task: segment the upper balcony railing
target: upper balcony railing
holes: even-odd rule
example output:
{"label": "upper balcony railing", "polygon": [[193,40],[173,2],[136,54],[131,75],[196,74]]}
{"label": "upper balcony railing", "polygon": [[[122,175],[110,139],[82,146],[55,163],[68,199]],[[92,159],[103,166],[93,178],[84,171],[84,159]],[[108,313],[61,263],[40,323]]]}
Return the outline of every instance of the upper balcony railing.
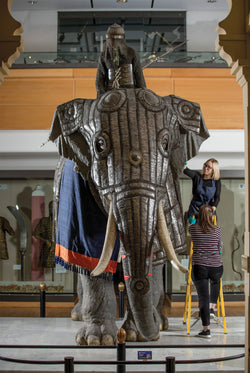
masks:
{"label": "upper balcony railing", "polygon": [[[94,52],[89,53],[69,52],[23,52],[11,67],[13,68],[66,68],[79,67],[83,68],[96,67],[100,53]],[[175,51],[165,54],[153,54],[149,52],[139,52],[142,68],[153,67],[179,67],[190,68],[194,67],[207,68],[223,68],[228,67],[225,61],[221,58],[217,52],[202,52]]]}

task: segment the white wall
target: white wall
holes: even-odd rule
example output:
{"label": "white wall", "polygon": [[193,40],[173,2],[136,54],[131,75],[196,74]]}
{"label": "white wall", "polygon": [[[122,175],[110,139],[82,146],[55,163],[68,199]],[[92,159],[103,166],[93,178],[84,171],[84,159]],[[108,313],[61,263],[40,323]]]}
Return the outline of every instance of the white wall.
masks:
{"label": "white wall", "polygon": [[38,11],[40,12],[32,11],[18,11],[16,12],[12,12],[13,17],[22,24],[24,31],[22,34],[22,37],[24,41],[24,52],[57,52],[57,12],[53,11]]}
{"label": "white wall", "polygon": [[[45,130],[23,131],[0,131],[0,170],[54,170],[58,159],[58,155],[56,145],[50,142],[41,147],[48,137],[49,131]],[[199,155],[188,162],[189,167],[195,169],[201,169],[202,165],[208,158],[213,157],[219,160],[220,170],[244,170],[244,130],[210,130],[210,138],[201,145]]]}
{"label": "white wall", "polygon": [[187,26],[187,51],[215,51],[215,41],[218,35],[216,31],[216,28],[219,22],[223,20],[228,14],[228,10],[224,11],[220,11],[216,12],[209,11],[205,12],[199,11],[193,11],[187,12],[187,20],[186,18]]}
{"label": "white wall", "polygon": [[244,170],[244,130],[209,130],[210,137],[202,144],[198,155],[188,162],[190,168],[197,169],[201,169],[203,162],[212,157],[216,158],[219,162],[221,170]]}

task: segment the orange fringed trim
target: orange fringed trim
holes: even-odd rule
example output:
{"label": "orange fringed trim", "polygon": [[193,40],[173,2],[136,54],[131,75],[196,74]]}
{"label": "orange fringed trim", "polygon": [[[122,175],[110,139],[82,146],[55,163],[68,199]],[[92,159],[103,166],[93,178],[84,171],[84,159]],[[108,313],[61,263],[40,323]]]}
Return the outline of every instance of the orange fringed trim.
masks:
{"label": "orange fringed trim", "polygon": [[[87,269],[92,270],[96,267],[99,261],[99,258],[92,258],[72,251],[67,249],[63,246],[58,244],[56,244],[55,252],[55,256],[62,259],[65,263],[67,263]],[[109,264],[105,270],[105,272],[115,273],[116,271],[117,266],[117,262],[115,261],[110,260]]]}

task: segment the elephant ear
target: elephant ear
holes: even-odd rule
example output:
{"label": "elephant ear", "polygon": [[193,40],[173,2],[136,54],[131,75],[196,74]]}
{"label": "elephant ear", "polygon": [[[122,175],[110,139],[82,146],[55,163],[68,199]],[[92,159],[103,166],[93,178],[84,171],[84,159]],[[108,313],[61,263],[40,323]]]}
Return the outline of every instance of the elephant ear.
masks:
{"label": "elephant ear", "polygon": [[182,172],[184,165],[185,161],[189,160],[198,154],[201,144],[210,136],[205,124],[201,111],[199,104],[189,101],[183,99],[175,96],[170,94],[171,106],[177,118],[179,125],[179,131],[180,137],[178,141],[178,145],[174,148],[171,154],[171,164],[178,172]]}
{"label": "elephant ear", "polygon": [[60,157],[57,164],[55,171],[54,177],[53,194],[53,211],[52,230],[52,242],[56,242],[57,223],[58,217],[58,213],[60,194],[60,186],[62,175],[63,170],[65,162],[65,158],[64,157]]}
{"label": "elephant ear", "polygon": [[171,238],[174,248],[177,253],[186,253],[186,235],[183,218],[183,214],[181,197],[179,179],[180,174],[183,170],[185,161],[186,161],[197,155],[201,144],[210,136],[204,122],[199,105],[172,95],[165,98],[172,113],[177,118],[178,124],[174,132],[173,147],[170,154],[169,164],[167,178],[167,195],[166,201],[168,201],[164,207],[164,211],[168,225]]}
{"label": "elephant ear", "polygon": [[91,160],[88,142],[89,139],[87,133],[85,133],[83,123],[88,116],[84,115],[84,111],[86,102],[91,100],[75,99],[58,106],[55,112],[48,140],[56,143],[58,149],[58,153],[63,157],[71,160],[75,162],[78,171],[84,179],[87,179]]}

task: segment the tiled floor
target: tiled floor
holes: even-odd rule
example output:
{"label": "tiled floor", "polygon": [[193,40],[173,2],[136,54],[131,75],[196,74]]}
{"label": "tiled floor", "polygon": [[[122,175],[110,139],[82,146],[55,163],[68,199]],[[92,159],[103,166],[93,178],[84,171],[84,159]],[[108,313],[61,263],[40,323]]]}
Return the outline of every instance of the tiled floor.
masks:
{"label": "tiled floor", "polygon": [[[183,323],[181,317],[169,317],[169,330],[161,333],[161,338],[156,342],[143,344],[134,348],[132,343],[127,344],[126,359],[139,362],[138,357],[138,351],[152,351],[152,361],[165,361],[166,356],[174,356],[176,360],[176,372],[244,372],[244,358],[215,363],[211,362],[195,364],[182,364],[178,362],[185,360],[209,359],[244,354],[244,347],[226,347],[233,344],[244,345],[245,325],[244,316],[226,317],[227,334],[224,334],[223,327],[212,321],[211,326],[211,332],[212,336],[210,340],[197,337],[197,333],[202,329],[200,319],[191,330],[190,335],[187,335],[187,328]],[[15,318],[1,317],[0,322],[0,345],[51,345],[56,346],[69,345],[69,349],[60,349],[56,348],[44,349],[0,348],[0,356],[12,358],[42,361],[46,360],[63,362],[65,356],[73,356],[75,361],[111,361],[117,359],[117,349],[97,349],[75,348],[75,333],[81,326],[81,322],[75,322],[68,318]],[[64,372],[64,364],[50,365],[37,365],[14,363],[0,360],[0,373],[7,372],[20,372],[24,373],[45,372]],[[92,365],[86,365],[74,364],[74,372],[117,372],[115,365],[100,365],[96,363]],[[164,365],[139,364],[126,366],[126,372],[166,372]],[[118,320],[118,326],[122,322]]]}

